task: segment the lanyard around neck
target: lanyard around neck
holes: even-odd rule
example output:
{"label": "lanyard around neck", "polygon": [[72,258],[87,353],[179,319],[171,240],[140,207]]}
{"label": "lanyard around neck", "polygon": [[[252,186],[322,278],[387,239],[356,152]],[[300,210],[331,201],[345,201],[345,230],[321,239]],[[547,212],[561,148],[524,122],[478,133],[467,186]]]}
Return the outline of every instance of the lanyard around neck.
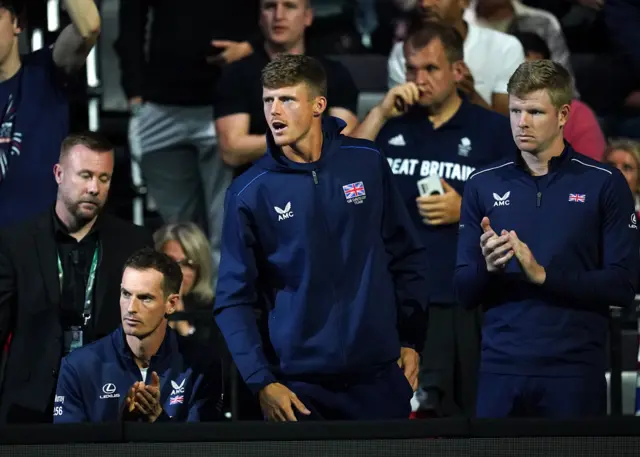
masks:
{"label": "lanyard around neck", "polygon": [[[94,251],[93,257],[86,286],[84,302],[84,311],[83,313],[85,326],[91,316],[92,293],[94,286],[98,260],[98,253],[99,249],[97,246]],[[64,273],[59,253],[58,252],[57,257],[58,276],[61,292],[63,287]]]}

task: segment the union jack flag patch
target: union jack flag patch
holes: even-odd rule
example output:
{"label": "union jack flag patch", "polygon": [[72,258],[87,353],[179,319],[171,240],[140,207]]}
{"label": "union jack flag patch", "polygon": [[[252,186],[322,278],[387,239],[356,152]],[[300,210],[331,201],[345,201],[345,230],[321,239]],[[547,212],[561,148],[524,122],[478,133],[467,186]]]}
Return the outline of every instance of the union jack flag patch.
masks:
{"label": "union jack flag patch", "polygon": [[355,203],[360,203],[366,198],[366,194],[365,189],[363,182],[357,182],[349,184],[343,186],[343,191],[346,199],[348,203],[354,202]]}
{"label": "union jack flag patch", "polygon": [[183,395],[180,395],[176,396],[170,397],[170,405],[183,404],[184,400],[184,396]]}
{"label": "union jack flag patch", "polygon": [[586,200],[586,195],[584,194],[575,194],[571,193],[570,195],[569,193],[569,197],[568,201],[571,202],[579,202],[584,203]]}

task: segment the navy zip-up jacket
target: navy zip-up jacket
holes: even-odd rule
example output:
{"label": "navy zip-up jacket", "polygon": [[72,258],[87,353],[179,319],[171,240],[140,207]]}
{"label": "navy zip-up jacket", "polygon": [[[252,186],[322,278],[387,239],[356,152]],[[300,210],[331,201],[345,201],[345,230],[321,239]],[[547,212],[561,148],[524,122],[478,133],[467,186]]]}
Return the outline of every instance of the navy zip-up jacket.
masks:
{"label": "navy zip-up jacket", "polygon": [[511,155],[514,145],[508,118],[502,115],[469,102],[466,97],[462,95],[462,103],[453,117],[435,130],[425,109],[414,107],[407,114],[387,122],[376,139],[376,144],[384,148],[396,183],[423,243],[429,254],[427,276],[431,304],[450,305],[454,303],[453,276],[455,268],[458,230],[458,223],[434,226],[425,224],[418,211],[416,200],[418,193],[417,182],[431,174],[438,174],[462,196],[466,181],[476,168],[483,167]]}
{"label": "navy zip-up jacket", "polygon": [[[220,267],[215,306],[216,319],[238,368],[248,386],[256,392],[269,383],[295,376],[332,375],[356,375],[372,373],[385,363],[397,360],[401,346],[420,348],[424,338],[426,319],[427,293],[424,274],[425,252],[396,188],[386,159],[370,141],[346,137],[340,134],[345,123],[329,116],[323,122],[324,137],[321,158],[316,163],[300,164],[288,160],[274,144],[271,134],[267,132],[268,152],[246,172],[235,180],[227,191]],[[268,345],[260,336],[253,307],[267,309]]]}
{"label": "navy zip-up jacket", "polygon": [[164,411],[157,421],[195,422],[219,420],[222,405],[223,385],[222,369],[218,358],[209,354],[192,341],[179,336],[169,327],[163,342],[156,355],[152,356],[145,380],[141,373],[126,342],[124,332],[119,328],[106,337],[72,352],[62,360],[54,403],[54,423],[103,422],[113,422],[121,419],[124,402],[129,390],[138,380],[150,385],[152,372],[156,371],[160,379],[161,401]]}
{"label": "navy zip-up jacket", "polygon": [[[463,199],[456,271],[454,281],[458,300],[468,306],[483,305],[486,309],[483,328],[481,371],[493,373],[538,376],[569,376],[604,373],[609,306],[630,306],[634,298],[639,262],[638,232],[633,197],[620,171],[577,153],[567,144],[563,154],[550,162],[548,175],[540,177],[530,176],[519,153],[512,158],[476,172],[467,183]],[[538,263],[546,269],[546,280],[540,287],[527,282],[515,256],[501,273],[488,273],[479,243],[482,230],[479,224],[484,216],[488,217],[495,232],[515,230],[520,240],[527,244]]]}

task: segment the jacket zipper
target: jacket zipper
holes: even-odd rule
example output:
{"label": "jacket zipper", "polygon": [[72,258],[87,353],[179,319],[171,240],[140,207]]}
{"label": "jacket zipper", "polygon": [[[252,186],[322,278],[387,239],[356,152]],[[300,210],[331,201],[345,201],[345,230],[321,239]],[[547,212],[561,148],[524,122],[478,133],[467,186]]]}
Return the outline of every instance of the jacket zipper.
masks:
{"label": "jacket zipper", "polygon": [[542,192],[538,190],[537,194],[536,207],[538,207],[538,209],[541,205]]}
{"label": "jacket zipper", "polygon": [[[343,322],[342,313],[338,313],[338,339],[340,347],[340,351],[342,356],[342,362],[346,365],[346,356],[344,348],[344,327]],[[333,281],[332,279],[329,283],[330,296],[332,303],[336,303],[335,298],[336,294]],[[330,233],[328,224],[323,211],[321,215],[324,227],[325,232],[328,239]],[[318,176],[315,170],[312,170],[312,174],[314,185],[318,186],[319,182]]]}

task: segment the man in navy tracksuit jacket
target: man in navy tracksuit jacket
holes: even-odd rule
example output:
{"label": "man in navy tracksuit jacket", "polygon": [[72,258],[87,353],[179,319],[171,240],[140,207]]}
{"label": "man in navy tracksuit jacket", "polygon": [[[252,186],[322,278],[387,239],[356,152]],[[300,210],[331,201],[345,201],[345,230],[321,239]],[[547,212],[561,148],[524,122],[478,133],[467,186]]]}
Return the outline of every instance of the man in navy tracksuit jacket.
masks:
{"label": "man in navy tracksuit jacket", "polygon": [[[485,166],[512,153],[513,143],[507,117],[473,103],[457,89],[457,72],[464,58],[462,37],[454,28],[429,21],[405,39],[404,51],[407,65],[414,70],[407,73],[408,83],[392,88],[378,106],[373,108],[356,132],[358,136],[373,139],[384,149],[397,185],[410,215],[429,254],[427,276],[430,299],[427,337],[421,359],[418,417],[433,416],[473,415],[475,410],[477,382],[480,351],[481,313],[478,308],[468,309],[455,303],[453,287],[461,197],[465,183],[477,167]],[[417,183],[429,175],[441,179],[444,194],[420,196]],[[407,110],[398,109],[397,98],[402,100]]]}
{"label": "man in navy tracksuit jacket", "polygon": [[568,117],[572,89],[570,75],[559,64],[543,60],[522,64],[512,77],[509,86],[512,131],[519,151],[510,158],[474,173],[467,183],[462,206],[455,285],[458,300],[469,306],[483,305],[485,309],[477,415],[483,417],[527,416],[566,417],[606,415],[606,347],[609,306],[629,306],[633,301],[638,269],[638,232],[633,200],[627,184],[618,170],[578,154],[562,137],[562,128]]}
{"label": "man in navy tracksuit jacket", "polygon": [[[271,130],[267,133],[268,153],[233,183],[227,193],[220,273],[215,304],[216,319],[241,374],[249,388],[258,395],[264,414],[270,420],[408,418],[413,387],[417,386],[418,357],[414,348],[419,348],[423,339],[427,291],[424,274],[425,254],[403,202],[395,188],[386,159],[371,142],[349,138],[340,134],[345,122],[333,117],[321,118],[326,105],[323,88],[326,80],[322,66],[311,57],[287,55],[270,62],[263,71],[265,114]],[[266,307],[266,336],[261,337],[253,311],[253,307]]]}
{"label": "man in navy tracksuit jacket", "polygon": [[[121,299],[123,326],[104,338],[74,351],[63,359],[60,369],[54,405],[54,423],[107,422],[122,420],[143,420],[151,422],[190,422],[215,420],[219,418],[223,392],[221,363],[193,342],[180,336],[168,326],[165,314],[174,312],[177,295],[182,278],[179,266],[164,254],[145,248],[132,256],[127,262],[123,276]],[[162,279],[174,275],[175,291],[163,298],[163,283],[170,286],[171,280]],[[156,411],[144,410],[147,401],[156,405]],[[131,398],[135,398],[136,408],[132,413],[128,407]],[[155,289],[147,286],[155,284]],[[150,394],[155,397],[145,399]]]}

